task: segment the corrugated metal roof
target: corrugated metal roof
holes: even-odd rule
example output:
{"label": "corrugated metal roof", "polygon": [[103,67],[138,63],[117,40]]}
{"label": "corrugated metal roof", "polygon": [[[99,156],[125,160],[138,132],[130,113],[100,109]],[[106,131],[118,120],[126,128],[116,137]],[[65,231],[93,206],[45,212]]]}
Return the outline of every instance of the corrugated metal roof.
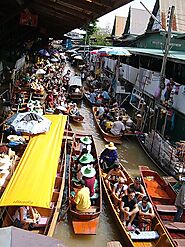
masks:
{"label": "corrugated metal roof", "polygon": [[[132,54],[149,55],[155,57],[160,57],[160,58],[164,56],[163,50],[157,49],[150,49],[138,48],[130,47],[126,47],[127,51],[128,49]],[[185,52],[177,51],[173,51],[171,50],[168,55],[168,59],[171,60],[172,60],[178,63],[185,63]]]}

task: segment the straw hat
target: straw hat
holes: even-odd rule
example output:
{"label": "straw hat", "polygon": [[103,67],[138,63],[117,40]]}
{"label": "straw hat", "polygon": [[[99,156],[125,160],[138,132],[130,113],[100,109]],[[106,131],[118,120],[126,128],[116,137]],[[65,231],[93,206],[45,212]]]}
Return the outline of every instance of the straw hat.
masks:
{"label": "straw hat", "polygon": [[92,143],[92,140],[87,136],[83,137],[81,137],[80,140],[82,143],[87,144],[87,145]]}
{"label": "straw hat", "polygon": [[108,144],[104,146],[110,150],[116,150],[118,148],[115,147],[113,142],[111,142]]}
{"label": "straw hat", "polygon": [[89,165],[82,167],[81,170],[82,175],[88,178],[91,178],[95,176],[96,172],[94,168]]}
{"label": "straw hat", "polygon": [[95,160],[91,154],[87,153],[84,154],[84,156],[83,154],[79,160],[79,162],[83,164],[87,164],[95,161]]}
{"label": "straw hat", "polygon": [[143,116],[140,114],[135,115],[139,118],[141,118]]}

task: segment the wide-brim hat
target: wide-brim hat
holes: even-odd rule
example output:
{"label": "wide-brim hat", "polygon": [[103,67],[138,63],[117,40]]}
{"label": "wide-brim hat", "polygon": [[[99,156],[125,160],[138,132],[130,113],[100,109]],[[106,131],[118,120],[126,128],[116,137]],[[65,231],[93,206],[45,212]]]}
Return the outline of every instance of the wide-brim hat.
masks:
{"label": "wide-brim hat", "polygon": [[95,160],[91,154],[87,153],[84,154],[84,156],[83,154],[79,160],[79,162],[83,164],[87,164],[95,161]]}
{"label": "wide-brim hat", "polygon": [[95,176],[96,172],[96,170],[92,167],[88,165],[87,166],[83,166],[81,169],[81,171],[82,175],[88,178],[91,178]]}
{"label": "wide-brim hat", "polygon": [[82,143],[87,144],[87,145],[92,143],[92,140],[87,136],[83,137],[81,137],[80,140]]}
{"label": "wide-brim hat", "polygon": [[116,150],[117,148],[115,146],[113,142],[108,143],[110,144],[105,145],[105,147],[111,150]]}

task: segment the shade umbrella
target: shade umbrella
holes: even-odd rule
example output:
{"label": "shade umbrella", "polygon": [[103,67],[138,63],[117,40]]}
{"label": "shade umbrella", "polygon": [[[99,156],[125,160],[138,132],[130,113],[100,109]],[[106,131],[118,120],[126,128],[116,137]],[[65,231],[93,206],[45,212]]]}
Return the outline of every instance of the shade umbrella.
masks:
{"label": "shade umbrella", "polygon": [[46,49],[41,49],[41,51],[40,49],[38,53],[43,56],[49,57],[50,55]]}
{"label": "shade umbrella", "polygon": [[18,228],[12,226],[10,227],[6,227],[0,228],[0,246],[5,247],[51,247],[55,247],[57,246],[64,247],[64,246],[61,241],[60,241],[56,239],[29,231]]}
{"label": "shade umbrella", "polygon": [[46,132],[49,130],[51,123],[51,121],[44,117],[39,115],[39,114],[32,112],[26,112],[24,113],[18,113],[9,118],[6,122],[6,124],[11,125],[18,133],[19,131],[22,132],[32,134],[37,134]]}
{"label": "shade umbrella", "polygon": [[104,47],[98,50],[98,54],[101,56],[109,56],[108,52],[109,52],[113,49],[109,47]]}
{"label": "shade umbrella", "polygon": [[46,71],[45,70],[40,68],[40,70],[39,68],[36,72],[36,74],[46,74]]}
{"label": "shade umbrella", "polygon": [[98,50],[94,50],[90,51],[91,56],[92,55],[94,55],[98,54]]}
{"label": "shade umbrella", "polygon": [[123,56],[131,56],[131,53],[126,49],[122,47],[113,47],[112,49],[108,51],[109,56],[110,55]]}

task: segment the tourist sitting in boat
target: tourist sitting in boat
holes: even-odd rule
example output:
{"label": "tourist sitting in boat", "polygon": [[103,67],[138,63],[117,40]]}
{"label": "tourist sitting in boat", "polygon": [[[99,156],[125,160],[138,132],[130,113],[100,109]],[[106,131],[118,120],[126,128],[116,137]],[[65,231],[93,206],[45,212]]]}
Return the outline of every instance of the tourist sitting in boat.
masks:
{"label": "tourist sitting in boat", "polygon": [[90,192],[90,197],[92,197],[94,195],[95,191],[94,187],[95,181],[96,170],[91,166],[93,165],[86,165],[88,166],[83,166],[81,169],[82,178],[85,182],[85,186],[89,188]]}
{"label": "tourist sitting in boat", "polygon": [[105,108],[101,105],[100,105],[96,113],[96,117],[99,118],[102,116],[103,116],[104,112],[105,112]]}
{"label": "tourist sitting in boat", "polygon": [[84,137],[81,137],[80,140],[81,144],[80,142],[80,151],[84,148],[86,148],[88,151],[89,154],[91,152],[91,148],[92,140],[87,136]]}
{"label": "tourist sitting in boat", "polygon": [[153,219],[155,215],[152,204],[149,202],[149,198],[148,196],[144,196],[142,199],[142,201],[138,202],[138,206],[139,210],[138,215],[139,215],[138,217],[139,229],[142,231],[147,231],[151,230],[151,225],[152,219]]}
{"label": "tourist sitting in boat", "polygon": [[71,71],[69,69],[65,75],[64,75],[62,80],[63,84],[63,86],[66,90],[67,92],[68,89],[70,78]]}
{"label": "tourist sitting in boat", "polygon": [[141,178],[139,177],[135,177],[134,182],[135,183],[131,183],[129,186],[129,190],[130,189],[135,191],[136,195],[138,201],[142,200],[142,197],[146,195],[145,190],[142,184],[141,183]]}
{"label": "tourist sitting in boat", "polygon": [[29,229],[30,224],[32,224],[37,223],[40,217],[40,216],[37,210],[34,208],[30,206],[20,206],[16,211],[14,216],[13,217],[14,223],[13,221],[14,226],[25,229]]}
{"label": "tourist sitting in boat", "polygon": [[105,127],[105,129],[104,129],[106,132],[110,132],[114,124],[114,120],[112,116],[109,116],[108,115],[107,120],[104,125]]}
{"label": "tourist sitting in boat", "polygon": [[137,203],[137,200],[135,196],[136,194],[134,190],[128,189],[128,195],[123,196],[121,201],[120,210],[120,216],[122,220],[123,218],[123,224],[128,226],[128,230],[130,228],[132,224],[134,219],[135,219],[137,212],[139,211]]}
{"label": "tourist sitting in boat", "polygon": [[91,92],[89,96],[89,99],[91,103],[95,104],[96,102],[96,93],[95,92]]}
{"label": "tourist sitting in boat", "polygon": [[118,210],[118,207],[120,207],[120,204],[123,196],[126,195],[127,195],[127,191],[128,187],[126,184],[127,179],[123,177],[119,177],[119,178],[118,182],[114,184],[114,186],[112,190],[112,196],[113,202],[117,210]]}
{"label": "tourist sitting in boat", "polygon": [[119,181],[119,177],[120,179],[121,177],[125,179],[126,179],[126,178],[123,172],[120,168],[119,162],[117,159],[112,166],[109,168],[112,170],[110,170],[105,178],[105,183],[107,187],[111,192],[112,190],[112,186]]}
{"label": "tourist sitting in boat", "polygon": [[75,197],[74,198],[71,202],[75,204],[76,204],[76,210],[83,212],[84,211],[87,209],[89,209],[91,205],[90,195],[90,191],[88,187],[85,186],[85,182],[84,180],[80,180],[79,184],[81,188],[75,193]]}
{"label": "tourist sitting in boat", "polygon": [[110,98],[109,94],[105,89],[102,94],[103,100],[104,104],[105,103],[109,102]]}
{"label": "tourist sitting in boat", "polygon": [[103,170],[107,172],[113,168],[111,166],[116,162],[114,161],[118,160],[118,154],[117,149],[114,144],[115,143],[111,142],[107,145],[105,145],[105,148],[100,155],[100,165]]}
{"label": "tourist sitting in boat", "polygon": [[74,116],[75,114],[75,116],[79,116],[80,114],[80,112],[79,111],[76,103],[73,103],[73,105],[70,111],[70,114]]}
{"label": "tourist sitting in boat", "polygon": [[51,90],[49,90],[48,93],[48,95],[47,95],[45,100],[46,104],[46,108],[53,108],[54,104],[54,98]]}
{"label": "tourist sitting in boat", "polygon": [[96,104],[102,104],[103,102],[103,98],[101,94],[98,94],[96,98]]}
{"label": "tourist sitting in boat", "polygon": [[[77,158],[77,176],[76,176],[79,181],[82,177],[81,171],[81,167],[88,165],[89,165],[93,164],[95,160],[93,156],[89,153],[85,153],[82,155],[80,155],[80,158]],[[83,152],[86,152],[87,148],[86,151],[84,148]]]}
{"label": "tourist sitting in boat", "polygon": [[125,126],[122,121],[122,117],[119,117],[119,120],[118,120],[114,122],[110,131],[113,135],[118,136],[116,135],[121,135],[125,130]]}

